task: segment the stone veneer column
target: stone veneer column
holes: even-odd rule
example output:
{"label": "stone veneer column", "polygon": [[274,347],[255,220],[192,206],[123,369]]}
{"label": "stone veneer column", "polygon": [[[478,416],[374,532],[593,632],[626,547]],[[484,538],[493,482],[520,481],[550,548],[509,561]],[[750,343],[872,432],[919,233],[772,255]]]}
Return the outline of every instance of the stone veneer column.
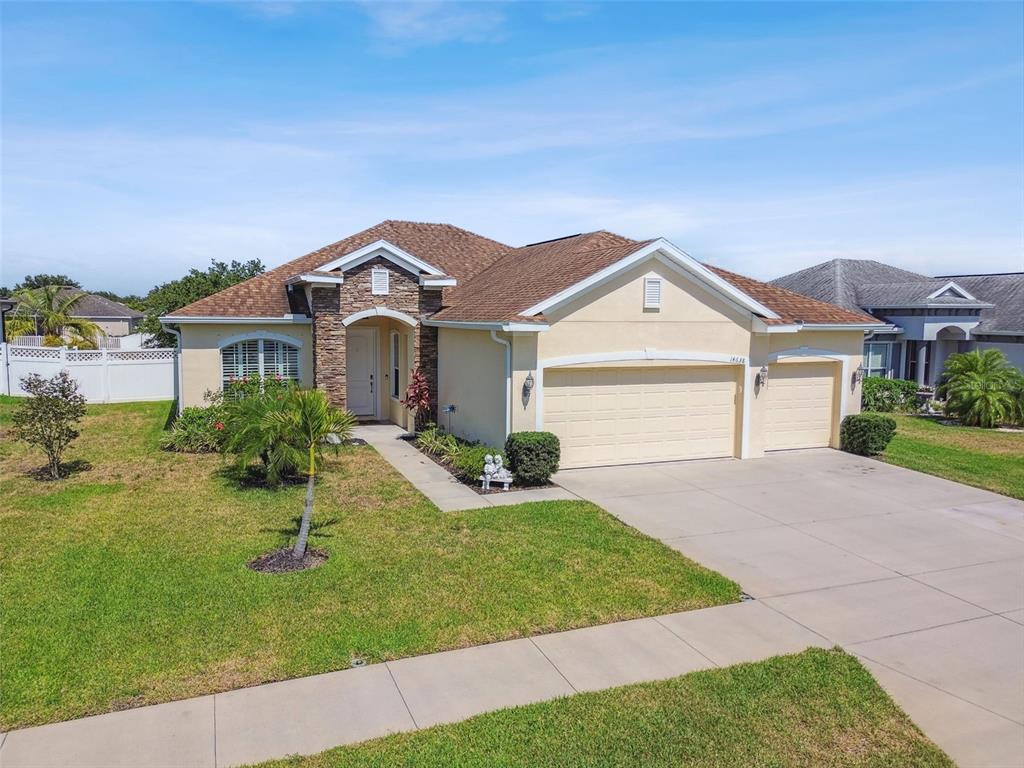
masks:
{"label": "stone veneer column", "polygon": [[[420,321],[415,330],[414,337],[416,342],[414,353],[414,365],[420,368],[426,376],[431,394],[431,412],[430,419],[436,421],[438,416],[438,328],[426,326]],[[420,317],[426,317],[439,310],[441,305],[441,292],[437,290],[420,290]]]}
{"label": "stone veneer column", "polygon": [[342,322],[340,286],[312,287],[314,383],[316,387],[325,392],[331,404],[339,408],[346,408],[346,330]]}

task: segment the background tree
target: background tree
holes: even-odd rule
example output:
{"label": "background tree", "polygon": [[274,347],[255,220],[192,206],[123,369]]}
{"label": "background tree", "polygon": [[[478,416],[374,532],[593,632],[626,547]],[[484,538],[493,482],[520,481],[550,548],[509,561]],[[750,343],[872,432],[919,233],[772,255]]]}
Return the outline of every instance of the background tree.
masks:
{"label": "background tree", "polygon": [[174,346],[176,342],[173,336],[161,330],[159,318],[193,302],[260,274],[266,269],[258,258],[242,262],[234,260],[229,263],[213,260],[210,267],[203,271],[193,268],[182,278],[154,287],[145,298],[146,317],[140,327],[140,331],[154,335],[154,346]]}
{"label": "background tree", "polygon": [[6,325],[8,339],[29,335],[41,335],[54,342],[67,332],[71,345],[94,347],[96,338],[105,334],[99,326],[88,319],[72,317],[73,310],[83,294],[63,290],[55,284],[38,288],[22,290],[15,293],[18,304]]}
{"label": "background tree", "polygon": [[66,448],[80,434],[75,425],[85,414],[85,398],[78,391],[78,384],[65,370],[48,380],[34,373],[19,380],[22,388],[30,396],[19,402],[12,417],[13,433],[16,438],[42,449],[47,454],[49,474],[55,479],[61,477],[61,458]]}
{"label": "background tree", "polygon": [[82,287],[78,281],[66,275],[41,273],[34,275],[26,275],[24,279],[14,287],[14,292],[25,290],[37,289],[49,286],[70,287],[81,289]]}

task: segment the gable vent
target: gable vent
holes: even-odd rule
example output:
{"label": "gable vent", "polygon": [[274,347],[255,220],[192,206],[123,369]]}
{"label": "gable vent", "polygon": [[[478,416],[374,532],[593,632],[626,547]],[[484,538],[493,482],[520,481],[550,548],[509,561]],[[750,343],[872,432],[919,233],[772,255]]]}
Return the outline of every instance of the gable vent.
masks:
{"label": "gable vent", "polygon": [[373,268],[371,272],[371,291],[372,295],[387,295],[389,292],[389,270],[382,268]]}
{"label": "gable vent", "polygon": [[644,309],[660,309],[661,301],[661,292],[662,282],[660,278],[644,278]]}

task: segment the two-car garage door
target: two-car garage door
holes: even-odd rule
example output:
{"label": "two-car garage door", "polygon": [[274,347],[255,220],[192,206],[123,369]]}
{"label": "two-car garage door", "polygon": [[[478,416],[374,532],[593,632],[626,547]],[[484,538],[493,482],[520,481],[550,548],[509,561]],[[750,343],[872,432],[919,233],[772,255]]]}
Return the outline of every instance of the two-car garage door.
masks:
{"label": "two-car garage door", "polygon": [[[735,456],[739,406],[737,395],[738,366],[700,366],[608,368],[556,368],[545,370],[543,390],[544,427],[560,438],[564,468]],[[766,451],[830,446],[833,428],[836,366],[830,363],[790,363],[771,364],[766,387],[761,389],[751,407],[763,409],[761,444]]]}
{"label": "two-car garage door", "polygon": [[543,396],[544,427],[560,438],[563,468],[732,456],[735,451],[737,402],[737,368],[733,366],[698,367],[678,366],[674,367],[591,368],[550,369],[545,372]]}

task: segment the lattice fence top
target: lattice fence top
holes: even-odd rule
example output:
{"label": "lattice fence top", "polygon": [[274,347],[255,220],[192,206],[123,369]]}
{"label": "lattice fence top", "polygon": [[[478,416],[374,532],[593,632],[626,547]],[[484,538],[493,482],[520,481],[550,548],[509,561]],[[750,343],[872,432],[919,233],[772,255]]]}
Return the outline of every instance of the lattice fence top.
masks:
{"label": "lattice fence top", "polygon": [[10,347],[9,352],[11,358],[30,359],[61,360],[61,348],[31,347]]}
{"label": "lattice fence top", "polygon": [[160,348],[137,350],[81,350],[45,347],[9,346],[9,354],[12,359],[60,361],[85,363],[90,362],[141,362],[173,360],[177,350],[170,348]]}

